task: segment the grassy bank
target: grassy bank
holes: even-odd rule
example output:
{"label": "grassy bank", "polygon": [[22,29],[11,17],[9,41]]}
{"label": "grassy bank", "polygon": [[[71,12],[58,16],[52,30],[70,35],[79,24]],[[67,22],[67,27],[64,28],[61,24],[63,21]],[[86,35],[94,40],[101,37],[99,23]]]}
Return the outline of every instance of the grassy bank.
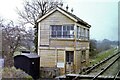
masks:
{"label": "grassy bank", "polygon": [[115,52],[114,53],[115,49],[113,48],[111,49],[110,49],[101,53],[97,55],[96,56],[93,60],[92,58],[91,61],[90,65],[93,65],[103,60],[109,56],[113,55]]}

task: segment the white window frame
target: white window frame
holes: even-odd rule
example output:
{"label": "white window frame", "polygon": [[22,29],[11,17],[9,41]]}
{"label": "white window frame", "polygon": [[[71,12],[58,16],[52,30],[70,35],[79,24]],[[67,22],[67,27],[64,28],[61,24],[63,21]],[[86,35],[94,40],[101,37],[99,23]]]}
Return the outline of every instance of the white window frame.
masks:
{"label": "white window frame", "polygon": [[85,40],[89,40],[89,29],[78,26],[77,27],[77,39],[79,39],[82,40],[80,39]]}
{"label": "white window frame", "polygon": [[[74,25],[72,24],[69,24],[65,25],[50,25],[50,30],[51,28],[50,33],[50,38],[69,38],[74,38]],[[55,35],[51,35],[54,33],[51,33],[55,31],[52,31],[52,27],[54,26],[61,26],[62,28],[61,32],[61,36],[59,37],[58,36],[56,31],[56,33],[55,37],[52,37]],[[67,31],[66,37],[65,37],[64,32]],[[66,30],[63,29],[63,27],[66,27]],[[71,27],[69,29],[71,30],[67,30],[68,27]],[[72,31],[72,35],[71,33]],[[72,29],[72,27],[73,27],[73,28]]]}

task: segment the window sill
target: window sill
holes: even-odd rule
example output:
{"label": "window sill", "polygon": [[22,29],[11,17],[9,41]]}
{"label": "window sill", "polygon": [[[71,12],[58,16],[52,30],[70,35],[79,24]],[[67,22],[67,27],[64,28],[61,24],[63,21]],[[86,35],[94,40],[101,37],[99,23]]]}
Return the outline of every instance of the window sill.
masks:
{"label": "window sill", "polygon": [[88,42],[90,40],[82,39],[75,39],[78,41],[84,41]]}
{"label": "window sill", "polygon": [[49,38],[52,40],[75,40],[75,38]]}
{"label": "window sill", "polygon": [[[54,38],[50,37],[51,40],[76,40],[74,39],[76,38]],[[88,39],[76,39],[77,41],[84,41],[88,42],[90,40]]]}

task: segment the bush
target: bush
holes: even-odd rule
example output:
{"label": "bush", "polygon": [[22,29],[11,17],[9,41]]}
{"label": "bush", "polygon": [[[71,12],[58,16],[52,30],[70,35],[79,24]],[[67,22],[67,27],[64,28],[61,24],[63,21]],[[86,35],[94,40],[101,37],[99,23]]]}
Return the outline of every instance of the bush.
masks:
{"label": "bush", "polygon": [[14,67],[9,68],[5,67],[4,69],[3,67],[2,75],[2,79],[7,78],[20,78],[18,79],[23,78],[26,80],[32,80],[32,77],[23,71],[19,69],[17,69]]}

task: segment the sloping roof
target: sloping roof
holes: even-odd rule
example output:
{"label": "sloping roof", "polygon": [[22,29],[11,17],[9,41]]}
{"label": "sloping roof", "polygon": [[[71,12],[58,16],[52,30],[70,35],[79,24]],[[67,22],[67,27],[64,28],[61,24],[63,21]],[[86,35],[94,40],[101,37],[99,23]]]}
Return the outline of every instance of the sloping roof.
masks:
{"label": "sloping roof", "polygon": [[37,22],[39,22],[46,18],[46,17],[50,15],[56,11],[58,11],[62,13],[77,23],[78,23],[85,26],[90,28],[92,26],[90,25],[86,22],[81,19],[75,15],[59,7],[57,7],[53,9],[47,13],[37,20]]}
{"label": "sloping roof", "polygon": [[39,58],[40,56],[34,53],[29,53],[31,54],[20,54],[26,56],[29,58]]}
{"label": "sloping roof", "polygon": [[39,58],[40,56],[34,53],[29,53],[31,54],[27,53],[22,53],[21,55],[17,55],[14,57],[24,56],[30,58]]}

